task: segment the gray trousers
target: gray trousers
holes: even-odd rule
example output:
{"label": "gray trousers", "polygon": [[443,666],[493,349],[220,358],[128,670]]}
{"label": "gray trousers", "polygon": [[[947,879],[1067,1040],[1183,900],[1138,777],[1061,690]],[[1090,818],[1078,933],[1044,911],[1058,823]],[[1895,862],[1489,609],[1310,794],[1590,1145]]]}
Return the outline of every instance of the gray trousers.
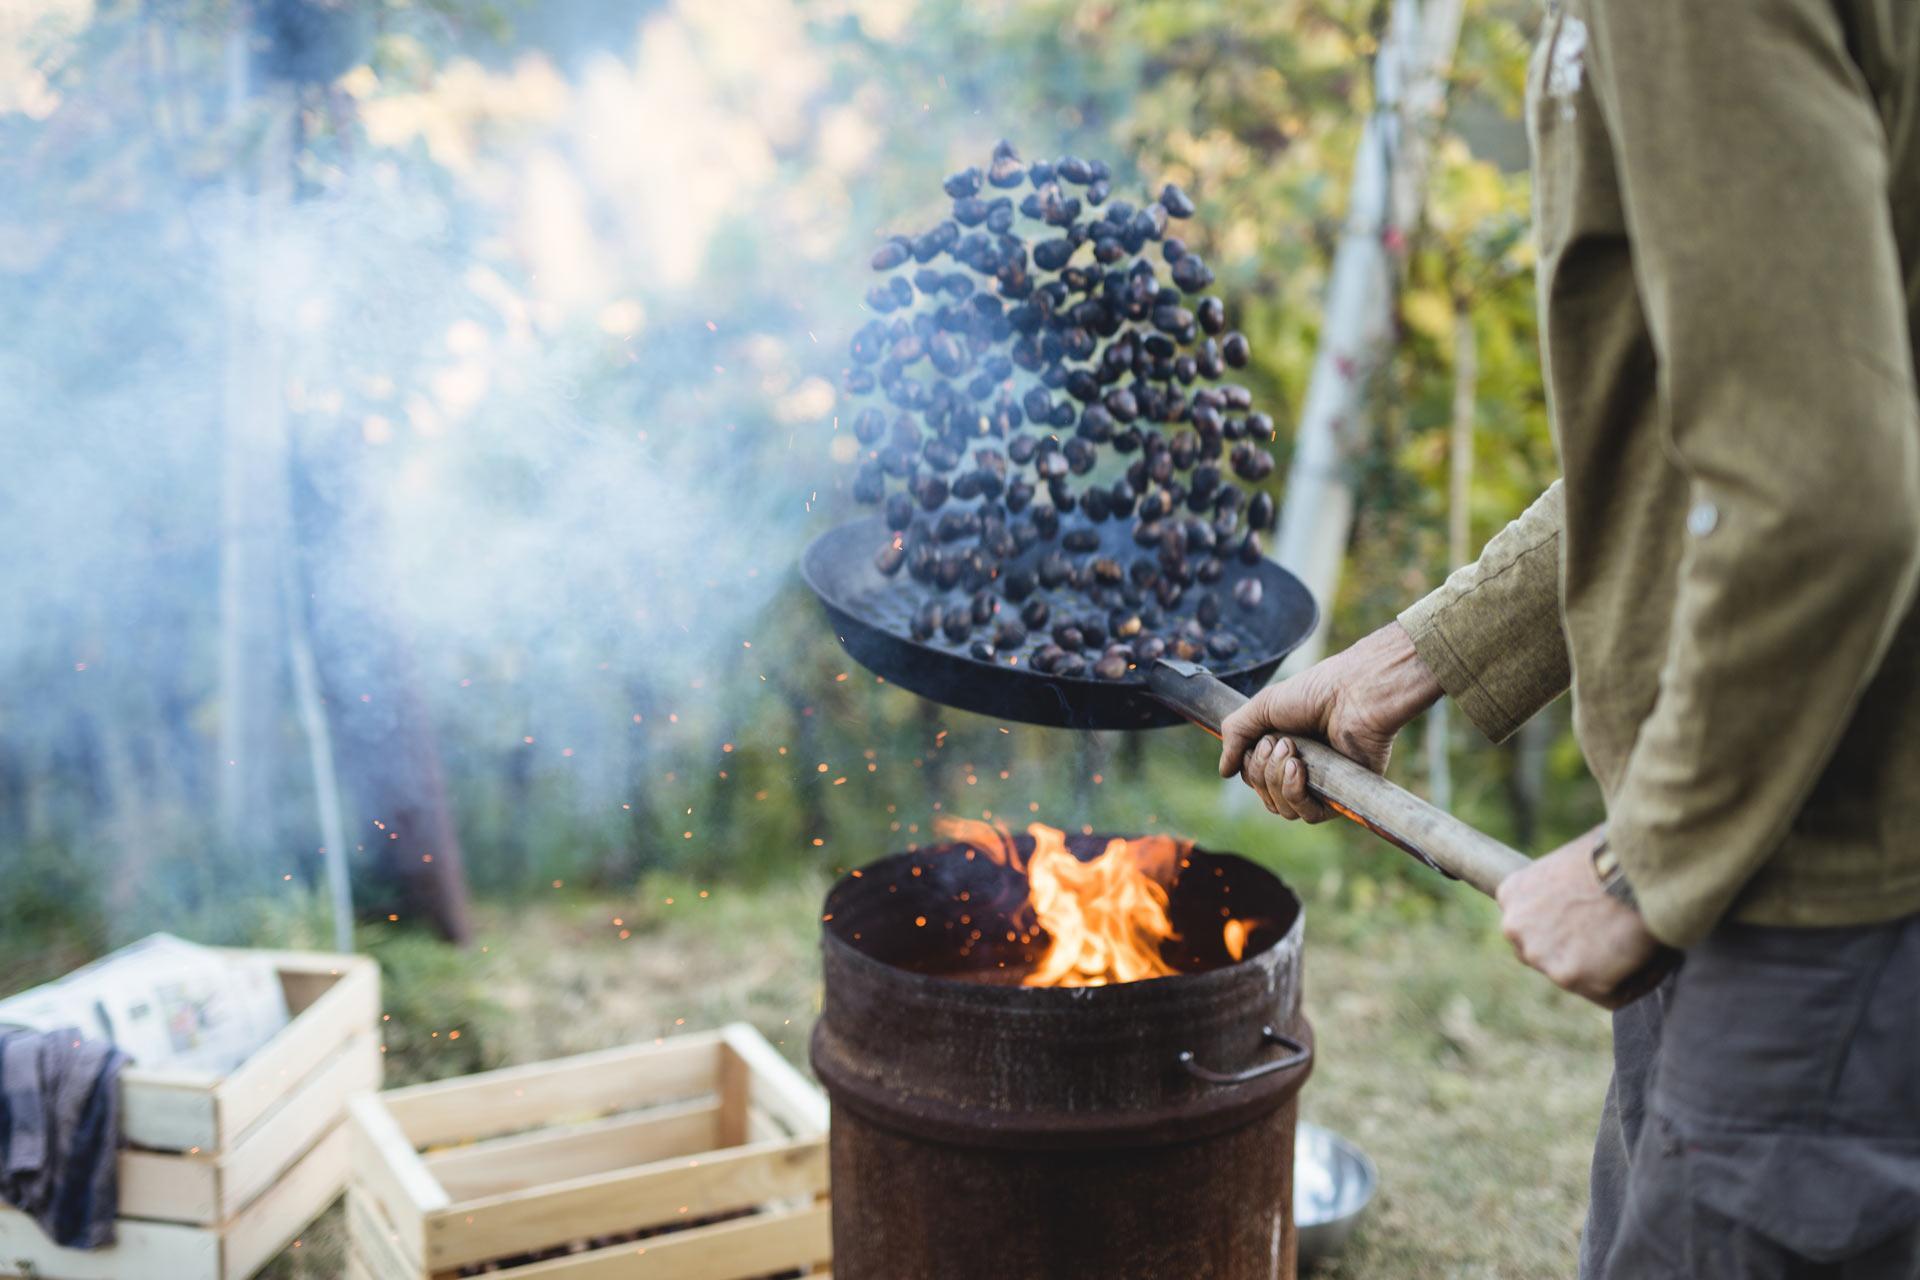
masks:
{"label": "gray trousers", "polygon": [[1579,1270],[1583,1280],[1920,1280],[1920,916],[1877,926],[1812,930],[1726,925],[1687,953],[1685,966],[1655,993],[1614,1014],[1615,1070],[1597,1136]]}

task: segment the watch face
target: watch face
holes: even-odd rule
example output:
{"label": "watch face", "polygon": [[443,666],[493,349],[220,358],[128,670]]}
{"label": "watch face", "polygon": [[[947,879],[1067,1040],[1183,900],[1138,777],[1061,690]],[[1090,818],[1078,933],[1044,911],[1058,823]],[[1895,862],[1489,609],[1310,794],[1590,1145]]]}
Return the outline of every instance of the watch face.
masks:
{"label": "watch face", "polygon": [[1591,850],[1591,859],[1594,870],[1604,884],[1610,883],[1621,875],[1621,869],[1617,857],[1607,842],[1606,838],[1603,834],[1599,841]]}

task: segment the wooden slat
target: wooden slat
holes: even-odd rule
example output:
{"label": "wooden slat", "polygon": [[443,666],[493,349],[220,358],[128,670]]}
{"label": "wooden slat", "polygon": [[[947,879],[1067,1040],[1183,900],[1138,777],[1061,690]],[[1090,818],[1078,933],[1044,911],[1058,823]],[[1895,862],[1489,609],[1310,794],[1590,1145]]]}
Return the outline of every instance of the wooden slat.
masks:
{"label": "wooden slat", "polygon": [[662,1045],[624,1047],[561,1060],[507,1068],[455,1080],[412,1086],[383,1093],[382,1101],[412,1145],[422,1148],[506,1135],[561,1122],[638,1109],[653,1104],[684,1099],[713,1091],[717,1081],[720,1037],[716,1032],[676,1038]]}
{"label": "wooden slat", "polygon": [[377,963],[368,957],[332,952],[263,948],[218,947],[213,949],[243,959],[265,959],[277,970],[287,998],[289,1015],[297,1016],[334,985],[344,966],[370,965],[377,968]]}
{"label": "wooden slat", "polygon": [[223,1217],[237,1214],[268,1188],[297,1155],[311,1147],[343,1120],[348,1098],[377,1089],[383,1068],[376,1035],[369,1030],[356,1034],[320,1065],[283,1103],[250,1130],[238,1146],[220,1157],[220,1194]]}
{"label": "wooden slat", "polygon": [[376,1280],[425,1280],[428,1275],[423,1264],[410,1260],[402,1253],[397,1236],[376,1203],[357,1187],[349,1186],[347,1198],[347,1216],[352,1248]]}
{"label": "wooden slat", "polygon": [[117,1243],[109,1248],[87,1251],[54,1247],[35,1222],[15,1210],[0,1207],[0,1276],[30,1276],[48,1280],[221,1280],[219,1237],[211,1230],[177,1224],[124,1221],[117,1224]]}
{"label": "wooden slat", "polygon": [[749,1111],[746,1141],[750,1143],[758,1143],[783,1140],[793,1136],[786,1126],[777,1121],[761,1108],[753,1107]]}
{"label": "wooden slat", "polygon": [[239,1213],[344,1117],[347,1096],[377,1088],[381,1064],[376,1039],[370,1030],[356,1036],[320,1062],[316,1069],[230,1152],[217,1156],[127,1149],[119,1157],[120,1213],[123,1217],[214,1226]]}
{"label": "wooden slat", "polygon": [[736,1147],[746,1143],[750,1108],[751,1068],[746,1060],[723,1040],[720,1053],[718,1091],[721,1109],[717,1146]]}
{"label": "wooden slat", "polygon": [[828,1132],[829,1110],[826,1100],[819,1090],[810,1083],[748,1023],[733,1023],[722,1030],[722,1037],[727,1051],[747,1065],[751,1079],[751,1101],[788,1127],[795,1136]]}
{"label": "wooden slat", "polygon": [[378,1204],[360,1185],[349,1185],[347,1196],[347,1213],[351,1250],[375,1280],[421,1280],[426,1274],[423,1264],[408,1257],[403,1250],[401,1238]]}
{"label": "wooden slat", "polygon": [[128,1149],[121,1152],[118,1159],[119,1211],[122,1217],[210,1226],[222,1220],[219,1163],[214,1157]]}
{"label": "wooden slat", "polygon": [[218,1134],[214,1093],[220,1078],[212,1073],[143,1070],[130,1065],[121,1074],[121,1134],[129,1143],[165,1151],[212,1153],[218,1149]]}
{"label": "wooden slat", "polygon": [[735,1148],[453,1205],[428,1217],[428,1261],[433,1271],[479,1262],[568,1241],[699,1218],[714,1213],[757,1206],[773,1200],[819,1194],[827,1187],[827,1150],[823,1136],[796,1141]]}
{"label": "wooden slat", "polygon": [[785,1269],[809,1267],[830,1257],[830,1206],[822,1203],[787,1213],[762,1215],[512,1269],[502,1274],[510,1280],[686,1280],[747,1280]]}
{"label": "wooden slat", "polygon": [[281,966],[300,965],[305,972],[338,970],[338,980],[215,1088],[217,1144],[224,1151],[238,1146],[251,1126],[308,1075],[313,1065],[355,1034],[375,1028],[379,1017],[378,967],[368,958],[330,955],[317,958],[290,953],[276,953]]}
{"label": "wooden slat", "polygon": [[429,1170],[453,1201],[474,1199],[711,1150],[718,1144],[720,1104],[709,1099],[658,1107],[556,1130],[545,1130],[427,1153],[424,1159]]}
{"label": "wooden slat", "polygon": [[348,1178],[350,1149],[347,1129],[339,1124],[237,1216],[220,1229],[223,1248],[221,1280],[246,1280],[312,1224],[338,1197]]}
{"label": "wooden slat", "polygon": [[447,1207],[448,1196],[394,1122],[378,1095],[352,1098],[348,1104],[348,1122],[352,1136],[352,1163],[354,1183],[378,1204],[395,1235],[398,1248],[415,1264],[425,1263],[425,1215]]}

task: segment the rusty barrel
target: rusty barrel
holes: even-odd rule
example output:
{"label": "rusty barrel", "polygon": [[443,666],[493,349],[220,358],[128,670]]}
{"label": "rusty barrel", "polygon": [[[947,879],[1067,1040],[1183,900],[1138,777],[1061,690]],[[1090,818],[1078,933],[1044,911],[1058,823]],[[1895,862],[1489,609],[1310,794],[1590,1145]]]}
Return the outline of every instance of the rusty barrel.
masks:
{"label": "rusty barrel", "polygon": [[[1024,878],[1008,868],[931,851],[888,856],[839,881],[824,905],[824,1006],[812,1040],[812,1063],[832,1102],[831,1162],[835,1280],[1275,1280],[1296,1275],[1291,1169],[1298,1093],[1311,1067],[1311,1032],[1301,1013],[1302,905],[1277,877],[1243,858],[1194,849],[1172,890],[1169,909],[1180,938],[1163,951],[1180,971],[1173,976],[1111,986],[1028,988],[1005,979],[1033,958],[1033,947],[1000,930],[1025,896]],[[1238,962],[1227,956],[1219,925],[1229,915],[1259,919]],[[1074,854],[1088,859],[1109,837],[1074,837]],[[981,934],[966,961],[956,963],[953,938]]]}

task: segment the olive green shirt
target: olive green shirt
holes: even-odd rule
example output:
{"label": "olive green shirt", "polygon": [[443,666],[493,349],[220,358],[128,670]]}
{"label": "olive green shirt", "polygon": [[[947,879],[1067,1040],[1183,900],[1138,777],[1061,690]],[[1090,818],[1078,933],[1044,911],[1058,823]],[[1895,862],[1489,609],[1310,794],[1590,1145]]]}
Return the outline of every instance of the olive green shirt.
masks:
{"label": "olive green shirt", "polygon": [[1652,932],[1673,945],[1691,945],[1722,919],[1805,926],[1874,922],[1920,911],[1920,417],[1914,374],[1920,279],[1920,4],[1913,0],[1568,0],[1550,11],[1531,73],[1530,104],[1543,365],[1564,479],[1402,621],[1448,692],[1483,732],[1500,739],[1572,684],[1576,734],[1607,798],[1610,834]]}

